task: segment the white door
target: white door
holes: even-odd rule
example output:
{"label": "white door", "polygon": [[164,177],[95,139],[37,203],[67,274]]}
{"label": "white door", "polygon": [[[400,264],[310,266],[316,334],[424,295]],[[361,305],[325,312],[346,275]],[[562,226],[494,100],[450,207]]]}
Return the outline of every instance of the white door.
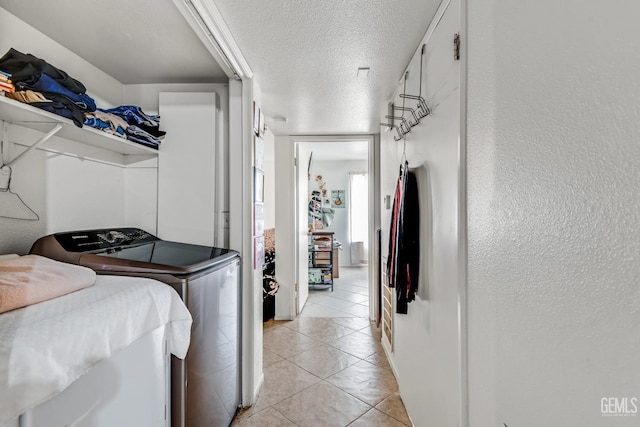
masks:
{"label": "white door", "polygon": [[309,161],[310,151],[299,144],[296,144],[296,156],[297,160],[295,172],[296,184],[296,238],[297,242],[296,267],[296,281],[298,288],[296,306],[296,314],[300,314],[308,298],[309,293],[308,286],[308,170],[307,166]]}

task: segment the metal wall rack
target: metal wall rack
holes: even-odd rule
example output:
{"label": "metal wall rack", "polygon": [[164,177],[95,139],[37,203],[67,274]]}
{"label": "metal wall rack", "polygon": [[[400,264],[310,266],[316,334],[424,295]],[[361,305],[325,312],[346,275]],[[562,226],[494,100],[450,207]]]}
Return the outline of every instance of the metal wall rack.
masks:
{"label": "metal wall rack", "polygon": [[[406,94],[406,84],[408,77],[408,70],[404,75],[404,84],[403,93],[398,96],[402,99],[402,106],[397,106],[391,102],[388,107],[388,114],[384,117],[390,122],[386,123],[380,123],[381,126],[385,126],[389,129],[395,129],[398,135],[393,137],[395,141],[400,141],[409,133],[414,126],[418,125],[423,118],[431,114],[432,111],[427,104],[426,100],[422,96],[422,81],[423,77],[422,66],[426,45],[423,44],[421,52],[420,77],[420,87],[418,95]],[[405,100],[415,101],[415,109],[405,104]],[[410,115],[407,119],[405,116],[408,111]],[[396,126],[396,120],[398,123]]]}

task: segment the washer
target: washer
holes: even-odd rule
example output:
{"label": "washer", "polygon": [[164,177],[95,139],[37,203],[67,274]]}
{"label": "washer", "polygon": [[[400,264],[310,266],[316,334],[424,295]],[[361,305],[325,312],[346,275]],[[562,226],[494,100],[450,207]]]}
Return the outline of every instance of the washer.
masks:
{"label": "washer", "polygon": [[101,274],[135,276],[156,279],[173,287],[180,295],[193,317],[190,347],[186,358],[182,360],[172,357],[171,418],[173,427],[198,427],[229,426],[240,404],[240,334],[241,328],[240,289],[240,258],[238,253],[228,249],[165,241],[138,228],[117,228],[64,232],[46,236],[35,242],[30,252],[64,262],[86,266]]}

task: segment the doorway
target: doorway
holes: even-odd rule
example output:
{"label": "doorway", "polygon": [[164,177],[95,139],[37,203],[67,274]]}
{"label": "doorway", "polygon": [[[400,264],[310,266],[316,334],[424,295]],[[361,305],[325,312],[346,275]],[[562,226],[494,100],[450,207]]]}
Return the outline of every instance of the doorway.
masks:
{"label": "doorway", "polygon": [[[355,137],[299,137],[295,139],[296,166],[294,175],[296,179],[295,204],[295,258],[296,281],[299,285],[293,302],[296,316],[309,317],[359,317],[373,319],[377,302],[375,256],[375,235],[376,221],[374,200],[375,188],[375,159],[374,140],[373,136]],[[329,233],[332,244],[331,255],[308,252],[315,246],[310,236]],[[311,258],[316,255],[329,259],[325,263],[333,265],[329,275],[326,266],[315,264]],[[310,208],[315,208],[315,215],[311,215]],[[316,205],[310,207],[310,201]]]}

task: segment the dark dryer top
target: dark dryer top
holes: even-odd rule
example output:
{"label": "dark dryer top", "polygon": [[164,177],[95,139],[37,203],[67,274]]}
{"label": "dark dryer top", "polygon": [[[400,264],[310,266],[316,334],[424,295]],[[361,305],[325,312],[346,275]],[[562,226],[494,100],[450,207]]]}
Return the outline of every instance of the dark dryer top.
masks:
{"label": "dark dryer top", "polygon": [[228,249],[189,244],[162,240],[142,230],[135,228],[120,228],[118,229],[98,229],[59,233],[39,239],[34,245],[31,252],[62,261],[88,266],[97,271],[129,271],[167,273],[176,275],[189,274],[216,266],[236,256],[238,252]]}
{"label": "dark dryer top", "polygon": [[96,255],[164,265],[178,267],[188,267],[212,260],[234,252],[228,249],[214,247],[210,247],[167,241],[158,240],[154,242],[133,246],[118,247],[112,250],[97,252]]}

